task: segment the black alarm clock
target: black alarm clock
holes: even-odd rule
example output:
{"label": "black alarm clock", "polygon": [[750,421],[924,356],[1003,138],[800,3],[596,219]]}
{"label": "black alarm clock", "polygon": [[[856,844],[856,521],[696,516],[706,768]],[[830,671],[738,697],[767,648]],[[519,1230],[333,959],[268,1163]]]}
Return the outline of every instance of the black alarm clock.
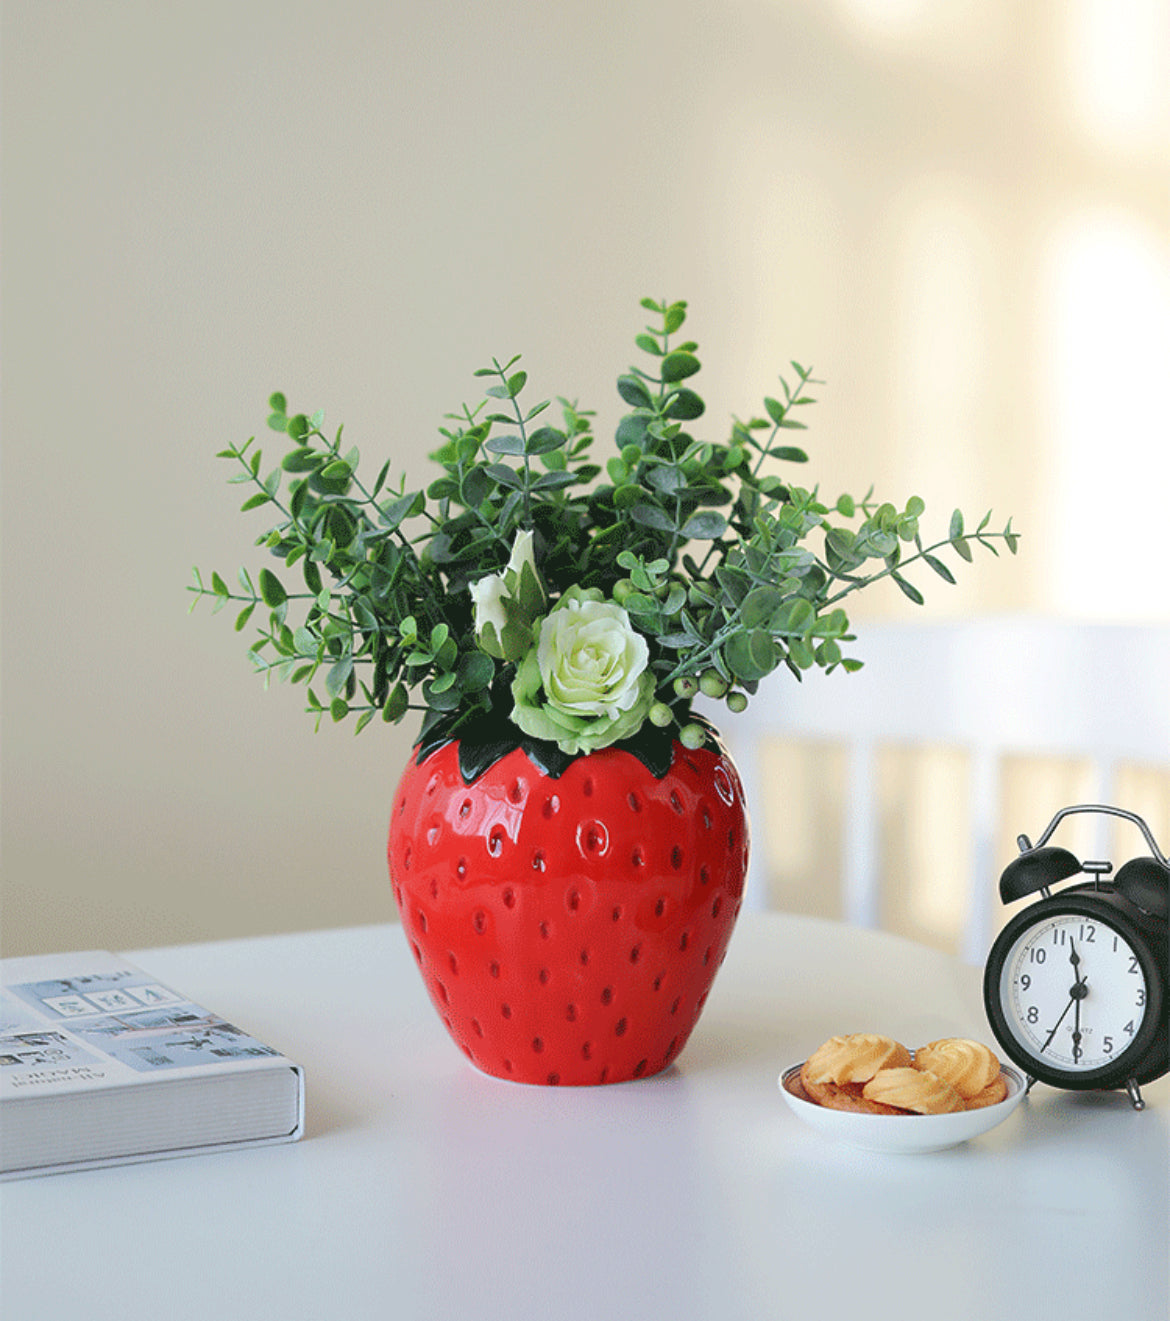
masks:
{"label": "black alarm clock", "polygon": [[[990,1026],[1007,1056],[1028,1075],[1029,1089],[1036,1080],[1065,1090],[1126,1089],[1136,1110],[1144,1108],[1140,1087],[1170,1071],[1170,865],[1142,818],[1120,808],[1081,804],[1060,810],[1034,846],[1024,835],[1018,836],[1019,855],[1004,869],[998,886],[1003,903],[1036,895],[1037,899],[1010,919],[991,946],[984,975],[984,1000]],[[1047,844],[1058,824],[1071,813],[1102,813],[1127,819],[1139,827],[1152,854],[1127,861],[1114,874],[1110,861],[1079,861],[1069,850]],[[1054,890],[1055,886],[1080,874],[1092,878]]]}

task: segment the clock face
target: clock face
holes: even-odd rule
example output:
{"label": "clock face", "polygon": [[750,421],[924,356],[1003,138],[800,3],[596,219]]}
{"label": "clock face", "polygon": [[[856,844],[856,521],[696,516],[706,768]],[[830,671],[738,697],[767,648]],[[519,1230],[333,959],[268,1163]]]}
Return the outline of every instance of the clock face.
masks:
{"label": "clock face", "polygon": [[1150,990],[1140,957],[1129,941],[1102,918],[1082,913],[1066,912],[1037,917],[1020,931],[1006,953],[999,977],[999,1005],[1008,1031],[1028,1057],[1050,1070],[1071,1074],[1109,1069],[1138,1040],[1150,1009]]}

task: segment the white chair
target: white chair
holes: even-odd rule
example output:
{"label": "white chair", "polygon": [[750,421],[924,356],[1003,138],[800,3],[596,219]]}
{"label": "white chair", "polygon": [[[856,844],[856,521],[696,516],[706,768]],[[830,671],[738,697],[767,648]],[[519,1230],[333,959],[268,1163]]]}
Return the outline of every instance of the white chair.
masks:
{"label": "white chair", "polygon": [[[1001,837],[1001,770],[1005,757],[1034,756],[1084,759],[1095,768],[1090,802],[1113,803],[1115,769],[1123,763],[1170,768],[1170,626],[1087,625],[1028,617],[992,617],[950,622],[856,624],[857,641],[845,650],[866,662],[857,674],[810,672],[801,683],[781,672],[769,677],[742,716],[730,718],[711,708],[741,771],[756,835],[772,810],[760,760],[767,740],[808,740],[848,747],[846,803],[843,815],[842,911],[846,921],[862,926],[879,926],[882,878],[875,800],[875,755],[883,744],[954,747],[969,756],[969,840],[965,841],[969,887],[960,954],[970,964],[984,961],[997,911],[995,841]],[[756,846],[744,905],[766,908],[768,889],[765,850]],[[1012,823],[1013,833],[1040,834],[1048,819]]]}

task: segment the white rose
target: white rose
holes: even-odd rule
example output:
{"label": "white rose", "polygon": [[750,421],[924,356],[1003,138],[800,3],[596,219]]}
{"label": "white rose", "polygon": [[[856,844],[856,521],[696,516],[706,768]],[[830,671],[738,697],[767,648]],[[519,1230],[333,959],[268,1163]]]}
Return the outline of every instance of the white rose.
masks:
{"label": "white rose", "polygon": [[602,600],[580,600],[568,598],[548,616],[541,627],[537,658],[547,699],[560,710],[574,715],[615,717],[630,708],[638,698],[637,680],[648,664],[648,648],[645,639],[634,631],[624,608]]}
{"label": "white rose", "polygon": [[512,688],[514,700],[513,720],[527,735],[555,741],[567,754],[587,753],[632,736],[641,726],[654,700],[654,681],[648,669],[649,652],[646,640],[635,631],[624,608],[604,600],[601,591],[573,586],[538,624],[536,643],[520,663]]}

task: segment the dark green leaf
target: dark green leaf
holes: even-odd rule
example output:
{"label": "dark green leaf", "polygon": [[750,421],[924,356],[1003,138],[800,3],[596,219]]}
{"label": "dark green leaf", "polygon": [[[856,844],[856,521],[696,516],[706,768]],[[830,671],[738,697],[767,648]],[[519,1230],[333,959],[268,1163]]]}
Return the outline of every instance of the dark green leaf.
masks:
{"label": "dark green leaf", "polygon": [[532,484],[532,491],[548,491],[562,489],[575,484],[580,480],[577,473],[569,471],[551,471],[537,477]]}
{"label": "dark green leaf", "polygon": [[314,471],[323,465],[325,456],[310,447],[298,447],[285,455],[281,464],[284,470],[291,473]]}
{"label": "dark green leaf", "polygon": [[475,692],[483,690],[490,685],[495,674],[495,664],[492,658],[484,653],[476,651],[466,655],[460,663],[458,674],[460,689],[465,692]]}
{"label": "dark green leaf", "polygon": [[564,445],[567,439],[564,433],[552,427],[543,427],[534,431],[529,435],[522,451],[529,455],[540,455],[558,449]]}
{"label": "dark green leaf", "polygon": [[664,411],[664,415],[669,418],[684,421],[695,420],[705,412],[705,404],[701,397],[693,390],[683,387],[674,392]]}
{"label": "dark green leaf", "polygon": [[422,492],[409,492],[381,506],[381,521],[388,530],[396,530],[407,518],[415,516],[425,508],[425,499]]}
{"label": "dark green leaf", "polygon": [[617,389],[620,396],[627,404],[637,408],[649,408],[652,404],[652,398],[646,386],[638,377],[631,375],[621,375],[617,381]]}
{"label": "dark green leaf", "polygon": [[923,558],[925,562],[931,569],[948,583],[955,584],[956,580],[953,574],[945,564],[936,557],[928,553],[924,553]]}
{"label": "dark green leaf", "polygon": [[259,593],[262,600],[270,608],[275,609],[284,604],[287,599],[287,593],[277,577],[270,569],[262,568],[258,574]]}
{"label": "dark green leaf", "polygon": [[894,580],[903,593],[909,599],[916,604],[920,605],[924,604],[924,598],[921,592],[898,573],[893,573],[892,576]]}
{"label": "dark green leaf", "polygon": [[699,371],[701,365],[697,357],[693,353],[677,350],[663,357],[661,365],[661,377],[666,382],[676,382],[687,378]]}
{"label": "dark green leaf", "polygon": [[524,484],[519,473],[504,464],[490,464],[483,470],[500,485],[515,489],[521,489]]}
{"label": "dark green leaf", "polygon": [[399,681],[391,691],[383,707],[382,714],[384,720],[388,723],[397,723],[405,714],[409,705],[409,697],[406,687]]}

